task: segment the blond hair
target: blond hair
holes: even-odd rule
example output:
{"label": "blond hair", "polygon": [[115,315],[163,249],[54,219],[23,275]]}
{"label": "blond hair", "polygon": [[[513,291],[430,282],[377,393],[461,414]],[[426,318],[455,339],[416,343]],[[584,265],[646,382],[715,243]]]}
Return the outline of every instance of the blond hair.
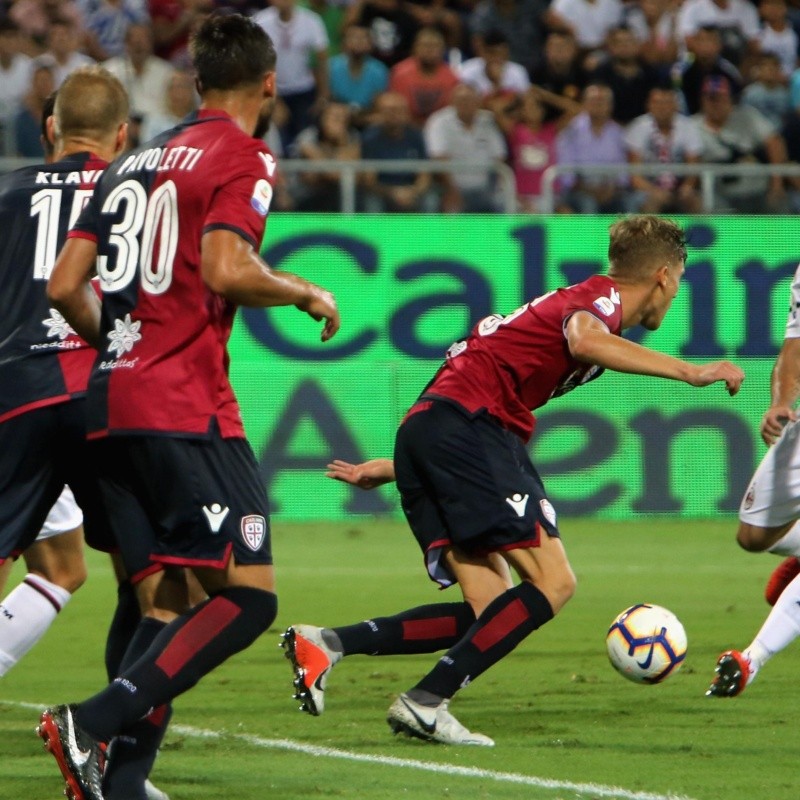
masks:
{"label": "blond hair", "polygon": [[105,69],[99,66],[89,66],[79,68],[70,73],[58,89],[54,110],[56,136],[62,139],[75,138],[101,140],[116,134],[120,125],[127,121],[129,112],[128,96],[120,81]]}
{"label": "blond hair", "polygon": [[627,217],[611,225],[609,230],[610,238],[608,253],[609,265],[609,276],[636,281],[647,277],[656,269],[666,263],[671,265],[685,262],[686,256],[686,242],[684,232],[678,224],[666,218],[646,214]]}

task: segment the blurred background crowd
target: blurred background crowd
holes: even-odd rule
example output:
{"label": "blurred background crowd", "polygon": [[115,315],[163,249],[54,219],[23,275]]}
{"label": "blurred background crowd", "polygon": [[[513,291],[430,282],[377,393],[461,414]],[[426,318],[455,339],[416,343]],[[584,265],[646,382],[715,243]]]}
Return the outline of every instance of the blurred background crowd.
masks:
{"label": "blurred background crowd", "polygon": [[[800,0],[404,0],[271,0],[266,6],[257,0],[15,0],[0,3],[0,119],[3,156],[41,157],[40,118],[44,101],[74,67],[98,61],[119,77],[132,99],[132,146],[172,126],[195,108],[197,100],[186,47],[193,28],[210,12],[223,7],[250,15],[269,32],[277,49],[279,102],[267,142],[280,157],[313,160],[457,160],[476,167],[438,176],[421,170],[360,172],[358,178],[359,208],[368,211],[500,211],[496,164],[505,164],[513,171],[517,211],[541,211],[543,173],[548,167],[635,164],[781,164],[800,162],[800,71],[797,67]],[[557,183],[556,211],[564,213],[699,212],[702,206],[700,178],[665,168],[651,174],[585,174],[564,169]],[[721,179],[714,194],[715,212],[794,213],[800,211],[800,179],[757,171]],[[335,211],[340,209],[340,173],[321,164],[319,170],[284,176],[277,198],[278,208],[302,211]]]}

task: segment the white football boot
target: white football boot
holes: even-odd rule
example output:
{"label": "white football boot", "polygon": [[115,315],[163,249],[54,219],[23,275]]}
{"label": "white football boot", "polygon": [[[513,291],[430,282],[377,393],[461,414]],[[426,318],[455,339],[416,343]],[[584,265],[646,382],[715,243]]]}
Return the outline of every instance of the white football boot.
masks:
{"label": "white football boot", "polygon": [[437,706],[433,708],[418,704],[403,693],[397,698],[388,711],[387,721],[394,733],[403,732],[410,736],[447,744],[460,745],[494,746],[494,740],[480,733],[473,733],[463,726],[448,710],[449,700],[444,700]]}

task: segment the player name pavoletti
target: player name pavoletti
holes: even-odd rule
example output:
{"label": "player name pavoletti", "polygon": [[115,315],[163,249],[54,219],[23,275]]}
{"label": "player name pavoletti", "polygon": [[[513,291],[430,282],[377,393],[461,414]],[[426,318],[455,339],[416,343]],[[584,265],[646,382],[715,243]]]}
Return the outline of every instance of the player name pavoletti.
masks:
{"label": "player name pavoletti", "polygon": [[182,145],[177,147],[149,148],[141,152],[130,155],[116,169],[118,175],[145,170],[145,171],[192,170],[204,153],[203,149]]}

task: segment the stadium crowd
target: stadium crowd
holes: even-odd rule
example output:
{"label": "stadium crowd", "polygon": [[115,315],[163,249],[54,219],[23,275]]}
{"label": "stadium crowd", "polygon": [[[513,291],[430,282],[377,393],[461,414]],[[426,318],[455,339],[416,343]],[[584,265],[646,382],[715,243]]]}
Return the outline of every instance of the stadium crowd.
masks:
{"label": "stadium crowd", "polygon": [[[797,67],[800,0],[655,0],[344,0],[267,0],[205,0],[5,0],[0,13],[0,121],[4,156],[40,157],[39,120],[45,99],[76,66],[99,61],[121,80],[132,100],[132,146],[172,126],[198,104],[187,53],[188,36],[211,11],[224,6],[253,17],[271,36],[277,49],[279,103],[267,141],[278,156],[301,159],[429,159],[473,161],[478,169],[431,175],[417,170],[359,174],[359,207],[371,211],[499,211],[501,204],[495,164],[504,162],[513,170],[518,211],[541,211],[542,173],[552,165],[792,163],[800,161],[800,71]],[[699,176],[672,173],[668,168],[654,174],[604,176],[564,172],[557,183],[557,210],[564,213],[695,212],[702,208]],[[800,212],[800,179],[755,174],[718,179],[715,189],[715,212],[792,213]],[[276,198],[276,208],[315,211],[339,210],[339,173],[334,170],[286,176]]]}

